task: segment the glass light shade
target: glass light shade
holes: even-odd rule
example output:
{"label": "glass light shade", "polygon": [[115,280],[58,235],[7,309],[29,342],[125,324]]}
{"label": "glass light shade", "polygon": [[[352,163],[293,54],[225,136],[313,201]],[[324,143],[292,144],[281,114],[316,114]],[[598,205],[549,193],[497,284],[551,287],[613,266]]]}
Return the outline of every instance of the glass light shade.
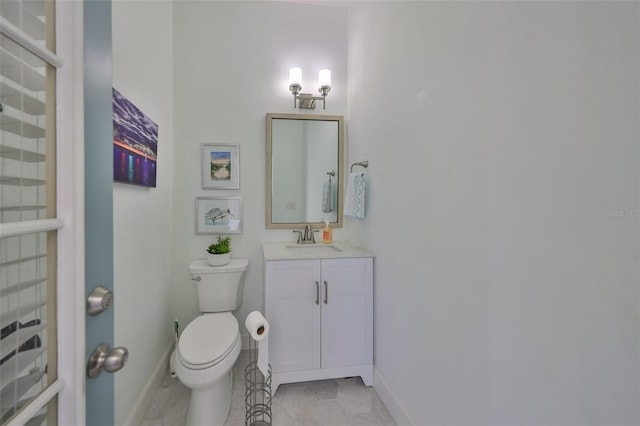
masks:
{"label": "glass light shade", "polygon": [[329,69],[322,69],[319,73],[319,82],[320,86],[331,86],[331,70]]}
{"label": "glass light shade", "polygon": [[289,74],[289,84],[291,85],[298,84],[296,85],[301,85],[302,74],[302,70],[298,67],[295,67],[290,69]]}

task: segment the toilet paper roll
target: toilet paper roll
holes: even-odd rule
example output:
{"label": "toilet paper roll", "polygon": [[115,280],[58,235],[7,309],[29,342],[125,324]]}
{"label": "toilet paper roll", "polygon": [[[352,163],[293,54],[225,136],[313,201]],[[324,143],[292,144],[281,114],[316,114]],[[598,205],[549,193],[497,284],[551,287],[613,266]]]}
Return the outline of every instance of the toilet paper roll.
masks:
{"label": "toilet paper roll", "polygon": [[258,342],[258,357],[257,366],[265,377],[267,378],[269,361],[268,360],[268,342],[269,324],[262,314],[258,311],[252,311],[247,317],[245,321],[245,325],[252,339]]}
{"label": "toilet paper roll", "polygon": [[262,314],[258,311],[253,311],[247,316],[245,321],[245,325],[251,336],[255,341],[260,341],[266,338],[268,334],[269,330],[269,325],[267,321]]}

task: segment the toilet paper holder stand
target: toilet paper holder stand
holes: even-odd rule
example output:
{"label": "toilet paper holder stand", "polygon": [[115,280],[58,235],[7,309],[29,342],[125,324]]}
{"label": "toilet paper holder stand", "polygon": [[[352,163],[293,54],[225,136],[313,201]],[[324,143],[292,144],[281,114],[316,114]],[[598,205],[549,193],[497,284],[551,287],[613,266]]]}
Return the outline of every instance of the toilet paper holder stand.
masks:
{"label": "toilet paper holder stand", "polygon": [[266,377],[258,367],[258,342],[249,337],[249,362],[245,370],[245,378],[246,382],[245,399],[246,410],[245,421],[245,426],[272,426],[271,405],[271,400],[272,396],[271,387],[271,366],[269,363]]}

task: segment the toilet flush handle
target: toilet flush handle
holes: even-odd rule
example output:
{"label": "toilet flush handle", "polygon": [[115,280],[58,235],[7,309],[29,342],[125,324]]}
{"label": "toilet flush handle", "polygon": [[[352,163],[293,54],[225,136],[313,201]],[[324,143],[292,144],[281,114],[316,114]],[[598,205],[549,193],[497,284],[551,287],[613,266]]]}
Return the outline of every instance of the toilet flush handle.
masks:
{"label": "toilet flush handle", "polygon": [[195,276],[197,277],[194,277],[191,279],[198,282],[201,281],[201,277],[199,276]]}

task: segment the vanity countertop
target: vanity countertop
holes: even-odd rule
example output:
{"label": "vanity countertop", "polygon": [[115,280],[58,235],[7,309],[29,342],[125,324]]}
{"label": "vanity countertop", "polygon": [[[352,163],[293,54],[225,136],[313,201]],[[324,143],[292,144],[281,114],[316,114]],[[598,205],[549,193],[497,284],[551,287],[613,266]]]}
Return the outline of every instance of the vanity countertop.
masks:
{"label": "vanity countertop", "polygon": [[297,244],[294,242],[263,242],[263,248],[264,260],[268,261],[275,260],[323,259],[375,257],[374,254],[365,249],[353,245],[346,241],[335,241],[329,244],[325,244],[321,242],[313,244]]}

